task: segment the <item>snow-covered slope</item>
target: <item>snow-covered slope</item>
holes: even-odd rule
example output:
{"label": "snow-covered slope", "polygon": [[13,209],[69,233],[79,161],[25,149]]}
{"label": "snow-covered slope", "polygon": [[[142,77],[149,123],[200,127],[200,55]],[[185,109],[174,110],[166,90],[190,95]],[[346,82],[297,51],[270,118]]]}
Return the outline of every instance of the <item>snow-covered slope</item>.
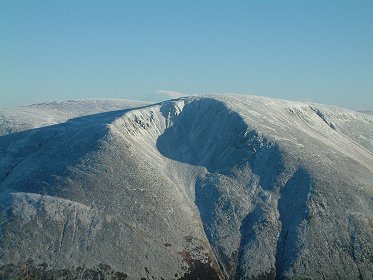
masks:
{"label": "snow-covered slope", "polygon": [[60,123],[72,118],[104,112],[133,108],[151,104],[147,102],[127,100],[125,99],[86,99],[84,100],[73,100],[61,102],[55,102],[36,104],[11,108],[4,108],[0,109],[0,135],[12,133],[34,128]]}
{"label": "snow-covered slope", "polygon": [[[53,126],[43,120],[33,122],[33,129],[13,128],[19,122],[15,112],[11,124],[5,116],[6,132],[0,139],[0,179],[1,201],[0,232],[0,276],[14,278],[27,274],[36,279],[43,277],[68,279],[97,277],[120,279],[373,279],[373,116],[324,105],[293,102],[253,96],[216,96],[183,98],[135,108],[89,115],[79,114],[69,119],[67,109]],[[56,117],[61,111],[58,104],[52,106]],[[44,105],[44,115],[49,115],[49,105]]]}

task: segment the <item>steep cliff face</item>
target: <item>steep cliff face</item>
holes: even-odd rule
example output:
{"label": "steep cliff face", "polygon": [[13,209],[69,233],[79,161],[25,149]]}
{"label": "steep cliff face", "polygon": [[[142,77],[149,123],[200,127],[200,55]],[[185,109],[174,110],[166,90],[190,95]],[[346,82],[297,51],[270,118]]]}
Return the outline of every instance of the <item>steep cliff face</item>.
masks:
{"label": "steep cliff face", "polygon": [[333,279],[373,279],[373,157],[372,152],[373,116],[323,105],[301,103],[250,96],[216,96],[183,98],[135,108],[73,118],[56,124],[4,134],[0,139],[0,179],[1,201],[0,228],[0,272],[3,277],[16,277],[27,274],[31,277],[80,278],[99,277],[125,279]]}

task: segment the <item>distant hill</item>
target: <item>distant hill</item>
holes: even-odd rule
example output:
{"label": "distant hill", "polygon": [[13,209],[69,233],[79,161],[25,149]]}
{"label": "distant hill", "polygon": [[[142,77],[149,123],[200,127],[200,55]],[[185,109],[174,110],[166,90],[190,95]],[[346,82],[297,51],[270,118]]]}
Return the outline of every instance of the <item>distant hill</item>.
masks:
{"label": "distant hill", "polygon": [[189,97],[152,104],[113,100],[76,101],[36,105],[0,111],[0,279],[373,279],[373,116],[331,106],[251,96],[230,96]]}
{"label": "distant hill", "polygon": [[373,111],[366,110],[364,111],[359,111],[363,113],[372,115],[373,113]]}

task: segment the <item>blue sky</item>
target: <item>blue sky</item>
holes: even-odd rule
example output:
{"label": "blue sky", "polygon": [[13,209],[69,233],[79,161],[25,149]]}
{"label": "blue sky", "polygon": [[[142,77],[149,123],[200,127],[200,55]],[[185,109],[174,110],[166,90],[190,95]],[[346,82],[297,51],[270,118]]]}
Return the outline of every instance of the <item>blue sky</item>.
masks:
{"label": "blue sky", "polygon": [[330,0],[258,1],[191,1],[146,1],[142,0],[130,1],[77,1],[41,1],[1,0],[0,5],[0,107],[58,100],[97,97],[103,97],[158,100],[176,96],[178,91],[184,94],[231,93],[252,94],[295,100],[304,100],[330,104],[355,109],[373,109],[373,0],[335,1]]}

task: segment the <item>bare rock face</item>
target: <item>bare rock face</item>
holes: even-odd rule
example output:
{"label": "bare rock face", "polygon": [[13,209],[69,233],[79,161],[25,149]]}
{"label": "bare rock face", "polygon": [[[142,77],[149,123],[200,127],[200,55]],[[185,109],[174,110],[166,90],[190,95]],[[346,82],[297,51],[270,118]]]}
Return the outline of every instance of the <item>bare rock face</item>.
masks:
{"label": "bare rock face", "polygon": [[[324,105],[293,102],[253,96],[184,97],[153,105],[99,100],[66,104],[43,104],[42,115],[34,109],[0,111],[2,123],[0,144],[0,279],[373,279],[373,116]],[[29,124],[25,116],[25,110],[31,115]]]}

